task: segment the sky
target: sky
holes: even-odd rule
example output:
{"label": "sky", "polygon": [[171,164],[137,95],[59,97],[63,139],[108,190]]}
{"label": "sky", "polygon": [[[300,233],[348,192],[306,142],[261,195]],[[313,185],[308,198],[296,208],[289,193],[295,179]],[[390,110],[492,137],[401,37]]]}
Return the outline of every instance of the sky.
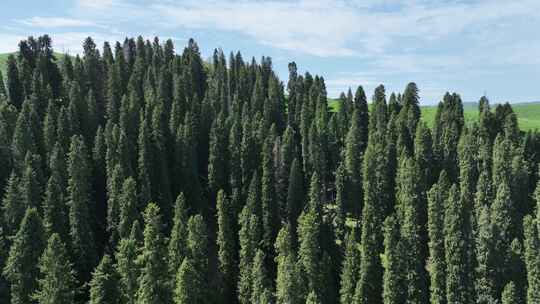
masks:
{"label": "sky", "polygon": [[292,61],[296,62],[299,71],[322,75],[325,80],[329,97],[337,97],[342,92],[361,84],[370,96],[377,85],[384,84],[388,92],[401,92],[409,82],[417,82],[422,104],[436,104],[447,91],[459,93],[465,102],[476,101],[483,95],[487,95],[493,103],[540,101],[540,0],[269,0],[179,0],[46,0],[3,0],[0,14],[0,53],[15,51],[20,40],[30,35],[50,34],[55,50],[72,54],[80,53],[83,40],[90,35],[100,47],[104,41],[112,42],[139,35],[149,39],[158,36],[161,41],[172,39],[178,52],[182,51],[189,38],[195,38],[204,58],[210,58],[215,48],[220,48],[226,53],[240,51],[245,60],[270,56],[281,79],[286,83],[288,75],[287,64]]}

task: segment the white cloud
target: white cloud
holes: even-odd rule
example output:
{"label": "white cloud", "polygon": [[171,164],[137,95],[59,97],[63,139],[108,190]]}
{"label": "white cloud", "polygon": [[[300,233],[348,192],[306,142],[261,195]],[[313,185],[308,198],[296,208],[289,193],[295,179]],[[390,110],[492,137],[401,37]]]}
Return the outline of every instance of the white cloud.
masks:
{"label": "white cloud", "polygon": [[38,16],[27,19],[21,20],[19,22],[26,25],[34,27],[45,28],[75,27],[92,26],[97,26],[97,24],[91,21],[70,18],[58,17],[36,17]]}
{"label": "white cloud", "polygon": [[110,7],[114,5],[117,1],[115,0],[78,0],[78,5],[83,8],[94,9],[102,10]]}

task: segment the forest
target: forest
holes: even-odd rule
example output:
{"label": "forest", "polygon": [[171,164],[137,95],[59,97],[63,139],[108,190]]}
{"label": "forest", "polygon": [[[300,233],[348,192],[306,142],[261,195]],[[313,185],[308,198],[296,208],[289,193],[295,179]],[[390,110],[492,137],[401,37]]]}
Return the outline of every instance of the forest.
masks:
{"label": "forest", "polygon": [[521,130],[510,103],[491,105],[485,96],[478,101],[478,120],[466,124],[460,94],[446,93],[438,104],[432,127],[421,120],[419,89],[413,81],[402,92],[388,93],[382,84],[371,93],[359,86],[339,96],[339,110],[330,111],[324,77],[300,72],[294,61],[288,65],[288,81],[280,81],[269,57],[246,59],[238,52],[227,55],[218,48],[209,59],[202,59],[198,45],[192,38],[183,49],[175,48],[171,40],[133,38],[100,47],[88,36],[79,55],[59,55],[53,51],[51,36],[24,39],[7,61],[5,74],[0,76],[0,303],[27,304],[127,304],[196,303],[319,304],[336,303],[378,304],[419,303],[450,304],[540,304],[540,132]]}

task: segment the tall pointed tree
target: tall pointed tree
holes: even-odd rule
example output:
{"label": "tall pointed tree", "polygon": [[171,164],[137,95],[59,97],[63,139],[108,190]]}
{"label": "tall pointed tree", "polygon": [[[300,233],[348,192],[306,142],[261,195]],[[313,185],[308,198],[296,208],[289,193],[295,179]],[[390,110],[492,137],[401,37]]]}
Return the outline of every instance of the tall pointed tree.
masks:
{"label": "tall pointed tree", "polygon": [[170,293],[168,287],[168,277],[163,274],[167,274],[167,266],[164,257],[166,252],[164,238],[162,234],[162,224],[159,207],[155,203],[150,203],[146,208],[144,215],[145,228],[144,229],[144,244],[139,259],[141,266],[141,273],[139,277],[139,288],[137,294],[137,303],[146,304],[159,304],[170,303]]}
{"label": "tall pointed tree", "polygon": [[101,261],[92,274],[92,278],[89,284],[90,288],[90,299],[89,304],[103,304],[107,303],[116,304],[122,303],[119,290],[119,277],[114,266],[112,258],[106,253],[101,260]]}
{"label": "tall pointed tree", "polygon": [[38,280],[39,288],[33,296],[40,304],[69,304],[74,303],[76,290],[75,274],[65,245],[61,240],[59,234],[55,233],[49,238],[47,246],[40,259],[39,267],[42,277]]}
{"label": "tall pointed tree", "polygon": [[96,263],[96,250],[94,242],[94,233],[92,227],[92,219],[90,215],[90,211],[93,207],[90,194],[91,189],[90,180],[90,170],[87,151],[84,142],[80,136],[73,136],[71,142],[68,165],[68,176],[69,174],[68,187],[69,225],[70,227],[71,247],[75,269],[79,283],[89,282],[90,274]]}
{"label": "tall pointed tree", "polygon": [[11,292],[11,303],[21,304],[28,303],[32,303],[32,294],[38,290],[39,266],[39,261],[45,246],[44,230],[42,222],[36,209],[32,208],[27,210],[18,230],[13,239],[13,243],[10,248],[8,257],[2,273],[10,284]]}

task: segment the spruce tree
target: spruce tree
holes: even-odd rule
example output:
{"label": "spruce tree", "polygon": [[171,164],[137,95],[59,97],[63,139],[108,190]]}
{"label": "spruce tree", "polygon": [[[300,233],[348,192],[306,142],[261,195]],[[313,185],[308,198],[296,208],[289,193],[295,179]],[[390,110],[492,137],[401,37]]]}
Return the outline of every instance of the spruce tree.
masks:
{"label": "spruce tree", "polygon": [[139,257],[139,261],[141,266],[141,272],[138,280],[139,288],[137,294],[137,303],[146,304],[158,304],[170,302],[170,296],[167,282],[168,282],[166,260],[164,259],[165,253],[165,242],[162,233],[163,226],[159,208],[155,203],[149,203],[145,210],[144,217],[145,226],[144,229],[144,244]]}
{"label": "spruce tree", "polygon": [[121,194],[119,198],[120,207],[118,227],[118,233],[120,239],[129,237],[129,236],[133,223],[138,220],[139,212],[138,208],[137,187],[135,179],[129,177],[124,181]]}
{"label": "spruce tree", "polygon": [[255,255],[252,268],[253,279],[252,280],[252,286],[251,303],[272,303],[271,296],[272,292],[271,285],[265,265],[265,259],[264,254],[262,250],[258,249]]}
{"label": "spruce tree", "polygon": [[384,257],[383,292],[383,300],[385,304],[402,303],[415,303],[415,299],[407,294],[410,292],[411,286],[407,287],[408,280],[407,276],[411,274],[406,272],[408,261],[401,256],[400,257],[401,246],[405,246],[400,241],[399,231],[400,231],[398,222],[394,216],[388,216],[384,223],[384,248],[385,246]]}
{"label": "spruce tree", "polygon": [[203,303],[201,280],[201,273],[199,273],[193,264],[190,257],[186,257],[181,264],[176,277],[176,287],[174,291],[174,303],[179,304]]}
{"label": "spruce tree", "polygon": [[497,296],[495,282],[495,275],[494,271],[497,267],[495,257],[493,227],[491,223],[489,209],[487,206],[483,206],[479,214],[478,225],[476,236],[476,260],[475,283],[476,303],[495,303]]}
{"label": "spruce tree", "polygon": [[119,290],[119,277],[114,266],[112,258],[106,253],[101,260],[101,261],[92,274],[92,278],[89,284],[90,288],[90,299],[89,304],[103,304],[107,303],[116,304],[122,303]]}
{"label": "spruce tree", "polygon": [[524,258],[526,266],[528,287],[527,292],[527,304],[535,304],[540,303],[540,295],[537,290],[540,290],[540,241],[538,225],[538,220],[533,219],[529,214],[523,219],[524,231]]}
{"label": "spruce tree", "polygon": [[172,228],[170,238],[168,245],[168,264],[169,272],[174,280],[176,280],[176,275],[181,264],[187,254],[187,242],[188,232],[187,227],[188,219],[185,198],[182,192],[177,197],[174,209],[173,227]]}
{"label": "spruce tree", "polygon": [[19,180],[15,172],[12,172],[5,187],[4,192],[5,193],[3,198],[2,203],[3,222],[6,228],[6,232],[9,236],[15,234],[24,215],[25,211],[24,207],[22,203],[22,196],[19,185]]}
{"label": "spruce tree", "polygon": [[444,232],[445,212],[447,195],[446,182],[445,180],[446,176],[445,171],[443,171],[438,182],[432,187],[428,194],[428,221],[427,226],[429,238],[429,260],[430,286],[430,302],[436,304],[442,304],[446,303],[446,266],[445,253]]}
{"label": "spruce tree", "polygon": [[10,55],[8,58],[6,65],[7,67],[6,71],[7,81],[7,90],[10,103],[14,105],[18,109],[20,109],[24,98],[24,90],[21,81],[19,77],[19,72],[17,67],[17,63],[14,56]]}
{"label": "spruce tree", "polygon": [[116,270],[119,275],[119,288],[123,303],[130,304],[135,304],[137,300],[138,278],[140,273],[139,264],[137,260],[139,251],[140,240],[139,239],[139,221],[134,221],[129,237],[120,240],[116,254]]}
{"label": "spruce tree", "polygon": [[59,234],[55,233],[49,237],[47,246],[40,259],[39,266],[41,277],[38,281],[38,289],[33,297],[39,304],[69,304],[74,303],[76,290],[75,274],[65,245],[61,240]]}
{"label": "spruce tree", "polygon": [[217,220],[218,228],[217,237],[219,268],[222,283],[223,295],[228,301],[232,301],[235,297],[235,287],[234,283],[236,279],[236,245],[234,211],[234,207],[231,200],[227,198],[224,191],[220,190],[217,195]]}
{"label": "spruce tree", "polygon": [[520,303],[520,301],[517,293],[515,284],[512,282],[510,282],[504,287],[501,298],[501,303],[503,304]]}
{"label": "spruce tree", "polygon": [[96,250],[94,242],[94,233],[92,227],[92,219],[90,215],[90,211],[94,207],[91,203],[90,190],[90,170],[86,148],[84,142],[80,136],[73,136],[70,148],[68,166],[68,194],[69,220],[71,243],[70,247],[73,255],[73,260],[79,283],[83,283],[89,281],[91,272],[96,263]]}
{"label": "spruce tree", "polygon": [[[207,278],[209,271],[208,267],[209,263],[208,238],[206,223],[201,215],[198,214],[189,218],[187,227],[188,232],[187,237],[187,248],[189,251],[188,255],[192,261],[194,267],[198,274],[201,278],[199,284],[204,292],[206,292],[207,283]],[[206,295],[201,295],[204,301],[206,301]]]}
{"label": "spruce tree", "polygon": [[446,205],[447,207],[444,222],[444,238],[446,267],[446,296],[448,304],[469,303],[473,300],[469,291],[470,285],[470,278],[471,274],[468,269],[467,250],[468,242],[464,226],[465,220],[464,215],[463,204],[459,198],[459,193],[455,184],[450,189],[448,199]]}
{"label": "spruce tree", "polygon": [[360,253],[358,249],[357,236],[357,229],[353,228],[347,235],[345,239],[345,250],[342,268],[341,270],[340,297],[340,303],[352,303],[354,299],[354,295],[359,273],[360,266],[359,263]]}
{"label": "spruce tree", "polygon": [[19,304],[32,303],[32,296],[39,288],[38,280],[40,271],[39,268],[39,260],[45,247],[45,243],[44,230],[41,218],[35,208],[29,208],[26,212],[18,230],[13,239],[13,242],[9,250],[9,254],[3,270],[3,275],[10,284],[11,298],[11,303]]}
{"label": "spruce tree", "polygon": [[292,304],[296,304],[300,303],[300,298],[299,291],[301,287],[299,283],[297,270],[296,267],[296,256],[295,251],[292,245],[292,236],[290,228],[290,223],[282,227],[278,234],[275,245],[275,250],[277,255],[275,259],[277,265],[276,286],[276,303],[280,304],[284,304],[288,303]]}
{"label": "spruce tree", "polygon": [[303,276],[303,282],[309,290],[321,290],[322,286],[321,260],[322,256],[322,250],[320,242],[320,224],[320,217],[313,208],[308,211],[303,213],[298,220],[298,236],[299,240],[298,259],[300,270]]}

